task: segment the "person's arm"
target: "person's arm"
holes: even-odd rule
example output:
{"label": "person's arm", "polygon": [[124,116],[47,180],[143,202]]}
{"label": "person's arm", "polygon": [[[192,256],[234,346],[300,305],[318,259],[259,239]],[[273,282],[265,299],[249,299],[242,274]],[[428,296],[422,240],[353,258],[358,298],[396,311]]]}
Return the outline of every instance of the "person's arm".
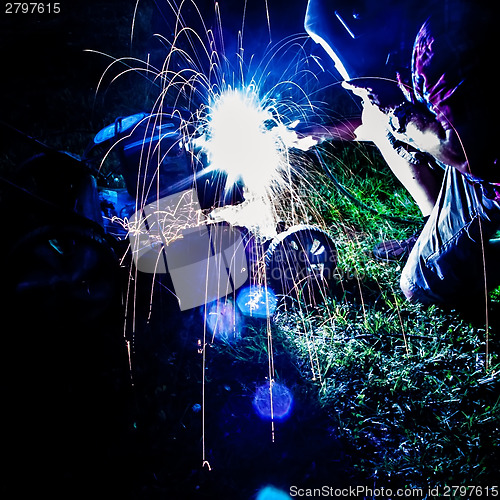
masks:
{"label": "person's arm", "polygon": [[356,140],[356,130],[362,123],[361,116],[357,117],[351,118],[328,125],[300,123],[294,129],[299,137],[310,137],[318,143],[326,141],[352,141]]}
{"label": "person's arm", "polygon": [[394,121],[391,121],[391,111],[385,113],[369,96],[359,88],[355,93],[363,99],[362,125],[356,131],[356,139],[362,141],[370,141],[378,148],[384,159],[392,171],[409,192],[421,210],[424,216],[429,215],[434,206],[441,184],[441,172],[436,172],[429,164],[425,155],[407,142],[401,140],[402,134],[396,130]]}

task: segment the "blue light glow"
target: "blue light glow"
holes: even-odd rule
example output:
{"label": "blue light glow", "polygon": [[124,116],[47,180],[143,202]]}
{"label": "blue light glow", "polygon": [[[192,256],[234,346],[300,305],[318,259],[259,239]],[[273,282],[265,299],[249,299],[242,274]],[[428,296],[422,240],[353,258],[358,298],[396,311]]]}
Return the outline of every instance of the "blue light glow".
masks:
{"label": "blue light glow", "polygon": [[313,40],[317,43],[321,45],[334,62],[337,70],[340,74],[343,79],[347,81],[351,79],[351,77],[339,56],[335,51],[329,44],[329,43],[322,38],[318,35],[311,32],[310,35]]}
{"label": "blue light glow", "polygon": [[259,491],[256,497],[256,500],[288,500],[291,498],[290,495],[283,491],[272,486],[266,486]]}
{"label": "blue light glow", "polygon": [[206,316],[206,325],[213,338],[215,338],[226,341],[233,341],[240,338],[243,324],[243,320],[240,313],[237,309],[232,300],[227,299],[225,300],[215,301],[208,306]]}
{"label": "blue light glow", "polygon": [[243,315],[256,318],[267,318],[273,315],[277,306],[277,297],[271,288],[262,286],[251,286],[240,289],[236,302]]}
{"label": "blue light glow", "polygon": [[254,408],[259,416],[266,420],[286,420],[289,416],[291,412],[293,403],[293,396],[290,390],[282,384],[272,381],[271,383],[267,383],[257,388],[254,398],[253,403]]}
{"label": "blue light glow", "polygon": [[279,111],[275,101],[268,96],[260,97],[255,83],[239,89],[228,88],[219,94],[214,95],[209,103],[204,135],[195,142],[206,152],[211,168],[227,173],[227,188],[237,182],[242,182],[248,192],[255,196],[265,195],[268,189],[280,179],[280,172],[288,167],[288,149],[293,148],[307,150],[317,142],[310,137],[299,138],[293,129],[297,121],[289,122]]}
{"label": "blue light glow", "polygon": [[138,124],[147,117],[146,113],[139,113],[124,118],[118,119],[112,124],[104,128],[98,132],[94,138],[94,143],[99,144],[108,140],[116,138],[121,134],[122,134]]}

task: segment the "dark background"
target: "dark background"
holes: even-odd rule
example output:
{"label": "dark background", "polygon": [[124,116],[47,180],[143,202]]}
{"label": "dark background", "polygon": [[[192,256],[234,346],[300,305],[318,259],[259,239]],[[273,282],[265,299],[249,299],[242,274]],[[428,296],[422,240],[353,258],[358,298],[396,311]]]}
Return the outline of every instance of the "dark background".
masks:
{"label": "dark background", "polygon": [[[0,376],[2,400],[1,438],[2,460],[0,488],[10,498],[47,494],[54,498],[103,497],[114,498],[213,498],[250,499],[267,483],[286,489],[294,483],[302,486],[339,485],[348,479],[344,471],[352,471],[329,424],[292,360],[278,354],[275,363],[296,396],[293,418],[277,427],[276,442],[271,443],[270,424],[259,419],[250,407],[255,386],[265,380],[267,362],[210,353],[210,396],[207,411],[207,458],[215,470],[202,467],[200,398],[202,366],[197,344],[201,327],[198,310],[181,315],[162,293],[162,282],[155,289],[155,303],[150,322],[146,322],[151,282],[141,283],[136,304],[140,315],[135,334],[134,354],[135,386],[131,385],[123,339],[123,312],[120,304],[113,303],[99,316],[85,315],[65,301],[65,289],[57,289],[52,296],[22,302],[12,296],[8,283],[25,270],[25,253],[30,263],[36,255],[30,254],[38,225],[59,224],[62,212],[45,207],[16,186],[17,165],[44,149],[30,138],[35,138],[51,148],[81,155],[97,131],[119,117],[150,109],[159,89],[136,73],[113,80],[118,71],[104,73],[113,58],[132,57],[160,64],[165,50],[152,33],[159,33],[168,38],[172,35],[172,14],[164,2],[140,1],[134,22],[135,0],[107,1],[60,1],[60,14],[0,14],[0,87],[1,207],[6,218],[0,255],[4,263],[1,309],[2,359]],[[248,1],[244,30],[245,58],[260,57],[271,42],[302,31],[305,1],[269,1],[270,36],[264,0]],[[243,2],[220,1],[226,53],[231,54],[243,20]],[[45,163],[50,173],[43,183],[57,202],[67,194],[62,172]],[[198,2],[209,28],[216,25],[213,2]],[[185,23],[196,27],[200,20],[192,8],[185,8]],[[133,20],[135,29],[131,43]]]}
{"label": "dark background", "polygon": [[[127,66],[115,65],[109,72],[105,71],[114,58],[134,58],[161,67],[166,50],[154,33],[171,39],[174,28],[174,15],[165,0],[141,0],[134,18],[136,0],[60,0],[60,14],[5,14],[4,3],[0,15],[0,177],[0,206],[3,218],[0,254],[2,260],[0,316],[0,385],[2,406],[0,422],[0,490],[8,498],[29,498],[42,493],[55,498],[87,498],[188,499],[192,498],[249,499],[268,483],[287,491],[292,484],[303,487],[370,485],[375,479],[357,476],[353,463],[340,444],[334,425],[319,406],[314,387],[303,377],[304,369],[282,349],[276,350],[275,365],[282,379],[296,396],[291,419],[276,425],[276,441],[272,444],[269,422],[260,421],[251,407],[255,387],[266,380],[267,361],[251,343],[267,341],[258,335],[258,324],[230,356],[216,348],[208,350],[207,439],[206,457],[213,469],[202,467],[201,424],[201,382],[203,370],[197,343],[203,328],[198,310],[180,314],[159,281],[155,286],[151,321],[147,321],[152,283],[141,282],[135,303],[139,316],[135,331],[132,387],[124,345],[122,304],[113,304],[97,319],[76,314],[64,300],[64,288],[40,303],[13,301],[4,283],[24,270],[23,256],[16,245],[40,222],[58,223],[60,211],[34,214],[35,201],[12,184],[18,165],[42,149],[30,137],[40,140],[49,147],[81,155],[96,133],[119,117],[150,110],[159,92],[155,83],[135,72],[113,79]],[[232,57],[237,48],[237,36],[244,23],[244,61],[258,61],[267,48],[287,37],[302,32],[307,0],[269,0],[269,26],[265,0],[248,0],[244,20],[244,0],[220,0],[221,20],[226,55]],[[207,28],[218,30],[213,1],[197,1]],[[187,2],[183,11],[184,22],[203,34],[203,28],[196,10]],[[46,182],[54,186],[55,198],[65,198],[65,183],[60,183],[55,170]],[[324,84],[339,90],[328,59],[324,58]],[[115,279],[126,291],[128,274]],[[371,450],[357,450],[368,457]]]}
{"label": "dark background", "polygon": [[[54,145],[80,153],[85,144],[99,128],[118,116],[136,112],[149,105],[152,91],[139,77],[122,78],[110,87],[110,78],[104,80],[100,92],[96,94],[98,83],[111,59],[131,56],[143,60],[147,58],[160,65],[165,52],[160,43],[151,35],[158,33],[168,38],[173,34],[174,17],[165,0],[141,0],[134,20],[135,1],[62,1],[60,14],[5,14],[4,9],[0,15],[0,58],[2,65],[0,88],[2,99],[1,119],[10,125]],[[303,21],[306,5],[305,0],[295,2],[269,1],[269,10],[272,42],[276,42],[286,36],[303,31]],[[250,60],[250,54],[261,54],[270,41],[267,18],[264,0],[255,0],[248,3],[244,25],[245,59]],[[243,2],[223,0],[219,2],[227,55],[236,49],[235,41],[243,22]],[[216,27],[214,2],[205,0],[198,3],[208,28]],[[185,23],[202,32],[199,17],[188,2],[182,10]],[[132,23],[136,28],[131,42]],[[92,53],[87,50],[101,52],[109,56]]]}

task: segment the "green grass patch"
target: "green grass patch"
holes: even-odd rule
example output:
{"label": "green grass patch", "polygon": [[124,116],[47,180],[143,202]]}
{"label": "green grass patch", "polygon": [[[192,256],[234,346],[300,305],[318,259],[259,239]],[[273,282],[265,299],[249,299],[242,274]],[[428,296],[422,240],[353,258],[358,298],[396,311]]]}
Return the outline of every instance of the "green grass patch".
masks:
{"label": "green grass patch", "polygon": [[[500,380],[496,373],[499,367],[497,356],[493,356],[492,373],[485,373],[484,366],[485,332],[452,315],[444,313],[436,308],[425,309],[415,306],[404,308],[388,305],[380,308],[330,301],[312,315],[292,320],[289,313],[278,318],[284,343],[302,359],[304,376],[317,379],[318,397],[345,440],[360,474],[377,480],[380,485],[394,484],[421,487],[440,484],[482,484],[493,479],[499,459],[499,396]],[[296,327],[305,321],[308,327],[303,332]]]}
{"label": "green grass patch", "polygon": [[[382,239],[407,237],[417,229],[420,218],[417,207],[374,150],[368,147],[347,144],[330,148],[327,152],[327,165],[335,180],[318,171],[310,172],[318,188],[309,193],[309,205],[335,238],[338,249],[340,273],[357,293],[338,294],[313,310],[288,310],[279,314],[276,320],[280,348],[288,349],[299,359],[303,376],[309,380],[350,452],[360,477],[373,479],[378,485],[387,486],[393,484],[420,487],[439,485],[485,485],[495,479],[500,461],[500,388],[499,363],[496,336],[496,312],[490,309],[487,327],[479,321],[470,321],[455,311],[409,304],[400,291],[398,282],[402,264],[376,262],[371,255],[372,246]],[[416,224],[400,224],[387,220],[385,214],[411,220]],[[492,304],[500,302],[498,289],[491,297]],[[338,183],[356,199],[349,198],[338,189]]]}

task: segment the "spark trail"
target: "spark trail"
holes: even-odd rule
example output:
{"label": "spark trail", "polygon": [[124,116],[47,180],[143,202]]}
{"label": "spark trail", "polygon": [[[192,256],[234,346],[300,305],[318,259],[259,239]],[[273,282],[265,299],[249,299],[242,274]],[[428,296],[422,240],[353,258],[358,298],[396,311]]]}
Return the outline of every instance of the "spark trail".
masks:
{"label": "spark trail", "polygon": [[[159,94],[147,119],[135,187],[136,213],[140,213],[155,200],[164,195],[161,166],[168,155],[186,153],[192,169],[182,185],[186,188],[193,187],[197,177],[209,174],[221,177],[225,194],[238,184],[243,187],[244,203],[209,208],[202,219],[199,215],[187,222],[184,215],[174,219],[169,212],[149,213],[145,221],[124,219],[121,224],[134,236],[150,230],[148,221],[156,225],[156,245],[166,245],[177,240],[188,224],[228,222],[232,225],[248,228],[254,237],[268,239],[276,235],[277,223],[281,220],[288,225],[307,222],[307,215],[310,211],[296,190],[295,177],[301,177],[305,160],[301,152],[315,144],[314,140],[300,137],[294,130],[298,122],[309,122],[319,110],[309,96],[309,86],[315,83],[315,76],[309,65],[310,60],[305,51],[306,36],[294,36],[268,47],[261,61],[244,61],[241,32],[234,65],[225,51],[219,6],[215,3],[216,29],[208,28],[195,1],[185,0],[178,4],[168,0],[169,12],[164,15],[175,20],[172,39],[157,35],[167,52],[161,68],[152,67],[149,61],[127,58],[113,60],[104,73],[99,88],[117,67],[126,67],[112,78],[111,83],[128,73],[140,74],[158,87]],[[206,455],[206,440],[205,431],[207,346],[215,340],[207,331],[207,321],[204,321],[203,335],[199,345],[202,356],[202,463],[210,468]],[[266,378],[269,386],[272,437],[274,441],[273,387],[276,382],[271,321],[268,317],[266,321],[268,363]],[[250,281],[250,286],[267,287],[263,250],[257,244]],[[176,117],[178,138],[165,152],[160,149],[161,140],[155,142],[155,133]],[[135,299],[139,295],[137,270],[130,269],[128,291],[133,309],[131,327],[134,333],[136,324]],[[183,19],[188,6],[196,14],[199,31],[189,26]],[[154,279],[150,293],[150,313],[153,300]],[[228,305],[223,303],[219,309],[227,313]],[[269,21],[269,11],[265,2],[266,17]],[[132,254],[143,249],[131,248]],[[312,360],[312,373],[316,371]]]}

